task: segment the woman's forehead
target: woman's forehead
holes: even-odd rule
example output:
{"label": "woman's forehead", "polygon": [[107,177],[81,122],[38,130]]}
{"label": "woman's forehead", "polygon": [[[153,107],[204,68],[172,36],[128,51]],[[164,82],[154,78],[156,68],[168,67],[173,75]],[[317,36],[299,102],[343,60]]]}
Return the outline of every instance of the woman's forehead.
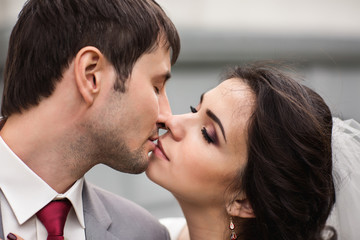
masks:
{"label": "woman's forehead", "polygon": [[[223,122],[225,130],[229,136],[229,144],[234,146],[237,151],[243,152],[246,147],[248,122],[254,110],[255,100],[255,95],[249,86],[243,80],[234,78],[235,79],[229,79],[221,83],[215,88],[204,95],[204,101],[209,101],[209,108],[212,108],[215,113],[219,115],[220,120]],[[241,147],[238,146],[245,146]]]}
{"label": "woman's forehead", "polygon": [[212,100],[220,103],[221,104],[232,104],[226,107],[233,111],[234,113],[247,115],[246,113],[251,111],[254,105],[255,100],[255,96],[253,92],[249,86],[245,82],[240,79],[234,78],[224,81],[216,87],[205,94],[207,95],[211,95],[212,90],[214,95]]}

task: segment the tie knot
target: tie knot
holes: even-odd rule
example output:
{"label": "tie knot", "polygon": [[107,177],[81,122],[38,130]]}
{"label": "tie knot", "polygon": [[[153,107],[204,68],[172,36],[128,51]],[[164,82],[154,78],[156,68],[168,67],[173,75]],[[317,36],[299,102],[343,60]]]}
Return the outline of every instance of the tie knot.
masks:
{"label": "tie knot", "polygon": [[42,222],[46,229],[48,233],[48,237],[47,240],[60,240],[64,239],[63,236],[63,231],[66,219],[69,211],[71,207],[71,203],[66,199],[58,201],[53,201],[46,205],[46,206],[36,213],[36,215],[41,222]]}

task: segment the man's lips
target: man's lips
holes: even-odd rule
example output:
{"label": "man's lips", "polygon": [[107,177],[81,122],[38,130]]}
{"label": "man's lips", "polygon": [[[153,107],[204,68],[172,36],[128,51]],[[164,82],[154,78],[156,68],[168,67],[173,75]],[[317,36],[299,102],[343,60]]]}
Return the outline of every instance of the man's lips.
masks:
{"label": "man's lips", "polygon": [[151,135],[153,136],[149,137],[148,141],[152,143],[151,144],[152,146],[150,151],[154,151],[156,147],[157,146],[155,141],[159,140],[158,139],[158,135],[157,134],[155,135]]}
{"label": "man's lips", "polygon": [[151,151],[154,151],[157,146],[155,142],[149,139],[149,141],[148,141],[151,146],[151,148],[149,150],[149,155]]}
{"label": "man's lips", "polygon": [[157,138],[159,138],[157,134],[155,136],[154,134],[147,139],[153,142],[157,140],[159,139]]}

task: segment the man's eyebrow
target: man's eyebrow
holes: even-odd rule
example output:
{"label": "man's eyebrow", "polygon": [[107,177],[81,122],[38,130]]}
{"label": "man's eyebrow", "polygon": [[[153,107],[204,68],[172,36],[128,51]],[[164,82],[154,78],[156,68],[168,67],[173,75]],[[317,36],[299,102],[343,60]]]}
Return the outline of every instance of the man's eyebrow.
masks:
{"label": "man's eyebrow", "polygon": [[163,79],[164,79],[164,83],[165,83],[171,78],[171,74],[168,70],[166,73],[162,75]]}
{"label": "man's eyebrow", "polygon": [[[220,128],[224,138],[225,142],[227,142],[225,132],[222,124],[219,118],[209,109],[208,110],[207,108],[206,113],[208,116],[209,117],[218,124]],[[204,98],[206,92],[202,94],[201,93],[200,102],[200,106],[202,102],[203,102]]]}
{"label": "man's eyebrow", "polygon": [[161,83],[163,83],[165,85],[167,81],[171,78],[171,75],[170,71],[166,71],[168,72],[160,73],[159,74],[154,76],[153,78],[156,82],[160,84]]}
{"label": "man's eyebrow", "polygon": [[219,118],[209,109],[207,109],[206,112],[207,115],[214,121],[218,124],[220,128],[225,141],[226,142],[227,142],[224,129],[222,124]]}

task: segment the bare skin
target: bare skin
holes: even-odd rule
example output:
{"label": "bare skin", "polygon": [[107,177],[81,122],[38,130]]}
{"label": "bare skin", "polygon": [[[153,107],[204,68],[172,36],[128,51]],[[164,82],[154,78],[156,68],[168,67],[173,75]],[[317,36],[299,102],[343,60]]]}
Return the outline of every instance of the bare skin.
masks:
{"label": "bare skin", "polygon": [[[238,79],[229,79],[213,89],[205,93],[201,98],[200,104],[195,108],[191,108],[191,112],[183,115],[173,115],[165,122],[168,132],[161,136],[158,141],[158,146],[152,154],[146,174],[151,180],[170,191],[179,202],[187,222],[187,227],[181,233],[179,240],[201,240],[205,238],[209,240],[223,239],[231,234],[229,227],[230,217],[254,218],[254,214],[244,193],[231,192],[228,188],[239,171],[245,166],[247,157],[247,141],[246,137],[248,120],[253,110],[254,95],[248,86]],[[241,111],[236,111],[230,106],[241,105]]]}
{"label": "bare skin", "polygon": [[[5,142],[20,159],[52,188],[59,193],[64,193],[80,178],[96,164],[102,163],[120,171],[131,173],[139,173],[146,169],[148,162],[148,153],[154,149],[155,145],[152,141],[158,138],[157,123],[162,121],[171,112],[165,90],[165,83],[170,74],[171,67],[169,50],[164,47],[160,47],[154,52],[141,56],[135,64],[132,72],[128,80],[127,91],[123,93],[115,92],[114,87],[117,76],[114,68],[96,47],[86,47],[81,49],[66,71],[50,97],[42,99],[38,105],[19,113],[9,116],[0,133]],[[135,127],[134,119],[142,119]],[[134,159],[125,161],[123,159]]]}

